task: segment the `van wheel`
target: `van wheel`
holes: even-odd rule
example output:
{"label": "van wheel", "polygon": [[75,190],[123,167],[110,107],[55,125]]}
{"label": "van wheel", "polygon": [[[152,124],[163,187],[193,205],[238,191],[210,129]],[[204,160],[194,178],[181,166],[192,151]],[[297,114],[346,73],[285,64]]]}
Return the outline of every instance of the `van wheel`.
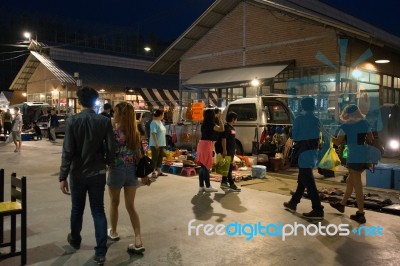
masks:
{"label": "van wheel", "polygon": [[242,146],[240,142],[236,141],[235,147],[236,151],[236,154],[239,155],[243,155],[243,150]]}

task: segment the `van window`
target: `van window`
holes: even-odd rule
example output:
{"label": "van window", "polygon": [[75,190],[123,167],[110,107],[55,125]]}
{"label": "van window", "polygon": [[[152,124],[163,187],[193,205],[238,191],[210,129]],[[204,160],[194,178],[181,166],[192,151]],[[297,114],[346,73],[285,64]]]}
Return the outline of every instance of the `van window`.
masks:
{"label": "van window", "polygon": [[256,121],[257,119],[257,112],[256,105],[253,103],[250,103],[246,104],[231,104],[229,107],[228,113],[233,111],[233,112],[237,113],[238,117],[237,121]]}
{"label": "van window", "polygon": [[286,110],[280,102],[267,102],[266,104],[265,102],[267,109],[267,118],[269,123],[288,123],[289,120],[290,122],[290,119]]}

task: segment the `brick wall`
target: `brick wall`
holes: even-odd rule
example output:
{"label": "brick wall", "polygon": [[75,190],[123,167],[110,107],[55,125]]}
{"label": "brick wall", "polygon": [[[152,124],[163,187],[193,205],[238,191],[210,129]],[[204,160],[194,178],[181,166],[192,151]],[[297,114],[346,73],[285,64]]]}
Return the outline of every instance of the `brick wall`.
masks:
{"label": "brick wall", "polygon": [[[338,40],[341,33],[312,21],[268,9],[267,7],[245,3],[239,5],[212,29],[185,54],[181,61],[181,79],[185,80],[204,70],[208,70],[278,62],[281,61],[296,60],[296,67],[302,67],[325,65],[314,57],[319,50],[335,65],[339,64],[340,58]],[[375,55],[383,56],[388,50],[349,37],[349,45],[347,49],[346,64],[351,65],[369,46]],[[380,64],[378,70],[393,72],[399,72]],[[245,23],[243,18],[245,12]]]}

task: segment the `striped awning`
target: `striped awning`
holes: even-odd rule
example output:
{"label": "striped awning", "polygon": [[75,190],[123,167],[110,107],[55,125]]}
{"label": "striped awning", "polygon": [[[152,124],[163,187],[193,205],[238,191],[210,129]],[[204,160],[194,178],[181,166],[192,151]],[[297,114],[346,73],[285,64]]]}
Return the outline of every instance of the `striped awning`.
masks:
{"label": "striped awning", "polygon": [[205,104],[207,106],[218,106],[218,96],[216,91],[204,90],[202,90],[201,93],[201,99]]}
{"label": "striped awning", "polygon": [[152,89],[142,88],[138,91],[143,98],[145,102],[145,103],[148,107],[159,108],[166,106],[178,106],[179,104],[179,91],[177,90],[159,89]]}

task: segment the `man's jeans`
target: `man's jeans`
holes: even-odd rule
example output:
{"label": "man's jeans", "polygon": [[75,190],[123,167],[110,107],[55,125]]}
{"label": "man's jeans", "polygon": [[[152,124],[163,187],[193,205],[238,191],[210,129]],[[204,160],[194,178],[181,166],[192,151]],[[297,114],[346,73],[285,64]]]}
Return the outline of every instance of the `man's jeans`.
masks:
{"label": "man's jeans", "polygon": [[307,189],[307,193],[312,203],[312,209],[318,211],[323,209],[316,186],[312,170],[312,168],[299,168],[298,181],[298,183],[296,191],[293,195],[290,201],[292,203],[296,205],[299,203],[302,197],[306,187]]}
{"label": "man's jeans", "polygon": [[86,200],[86,195],[88,192],[90,205],[95,228],[95,234],[97,246],[95,248],[95,254],[98,256],[105,256],[107,249],[106,245],[107,243],[107,222],[104,209],[104,195],[106,180],[106,174],[100,174],[95,176],[84,178],[86,177],[80,177],[70,178],[70,185],[72,205],[70,223],[71,221],[71,231],[72,241],[77,244],[80,244],[82,239],[80,233],[82,229],[83,216]]}

